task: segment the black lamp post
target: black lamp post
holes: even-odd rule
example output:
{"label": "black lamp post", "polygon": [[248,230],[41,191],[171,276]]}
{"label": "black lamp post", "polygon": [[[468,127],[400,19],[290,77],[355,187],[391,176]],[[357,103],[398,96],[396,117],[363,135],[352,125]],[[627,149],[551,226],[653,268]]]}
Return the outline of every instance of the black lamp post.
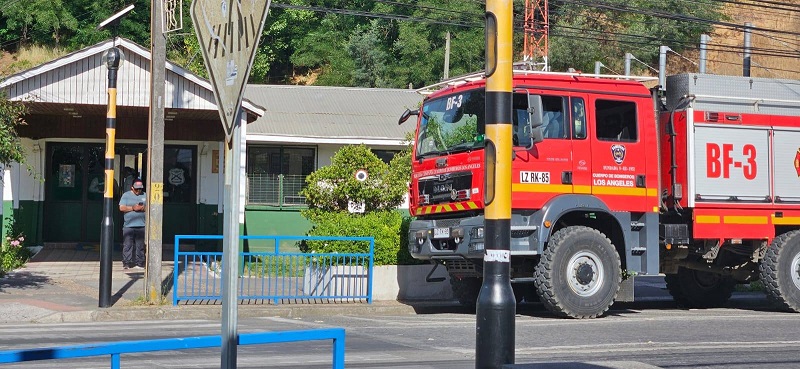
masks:
{"label": "black lamp post", "polygon": [[103,216],[101,226],[101,244],[99,296],[99,307],[104,308],[111,306],[111,280],[114,233],[113,209],[114,181],[115,137],[116,124],[117,74],[122,56],[121,50],[116,47],[111,47],[104,56],[104,60],[108,68],[108,102],[106,126],[106,145],[104,165],[105,181],[103,204]]}

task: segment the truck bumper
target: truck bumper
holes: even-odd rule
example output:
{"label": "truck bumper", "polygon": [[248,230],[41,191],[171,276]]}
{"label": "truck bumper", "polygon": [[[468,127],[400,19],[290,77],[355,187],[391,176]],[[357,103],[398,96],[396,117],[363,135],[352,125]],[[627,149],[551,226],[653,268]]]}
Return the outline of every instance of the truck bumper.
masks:
{"label": "truck bumper", "polygon": [[[415,220],[411,222],[409,230],[408,250],[414,258],[423,260],[436,259],[483,259],[485,246],[484,231],[485,217],[480,216],[461,218],[426,220]],[[511,255],[535,255],[539,253],[535,240],[537,227],[529,225],[529,216],[523,217],[512,213],[511,225],[512,229],[511,238]]]}

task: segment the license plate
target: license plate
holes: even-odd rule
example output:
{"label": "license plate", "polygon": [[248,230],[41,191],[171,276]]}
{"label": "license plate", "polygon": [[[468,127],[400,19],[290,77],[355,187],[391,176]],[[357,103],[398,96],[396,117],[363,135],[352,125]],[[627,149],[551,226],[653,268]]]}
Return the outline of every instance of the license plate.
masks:
{"label": "license plate", "polygon": [[450,238],[450,229],[448,228],[435,228],[433,234],[434,239]]}

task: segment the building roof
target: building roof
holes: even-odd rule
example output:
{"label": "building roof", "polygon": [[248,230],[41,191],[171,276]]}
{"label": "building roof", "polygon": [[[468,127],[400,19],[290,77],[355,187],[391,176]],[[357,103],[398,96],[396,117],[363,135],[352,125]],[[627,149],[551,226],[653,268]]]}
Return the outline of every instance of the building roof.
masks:
{"label": "building roof", "polygon": [[[0,90],[6,90],[9,99],[33,104],[39,109],[53,109],[52,104],[69,104],[90,110],[92,105],[107,105],[107,69],[102,60],[102,55],[109,49],[115,46],[121,49],[124,55],[118,77],[118,106],[145,107],[149,106],[149,88],[150,50],[124,38],[118,38],[113,40],[107,40],[0,80]],[[177,109],[208,110],[216,114],[217,109],[212,87],[209,81],[167,60],[166,64],[165,99],[165,107]],[[241,104],[251,117],[263,114],[263,108],[245,99]]]}
{"label": "building roof", "polygon": [[257,85],[249,84],[245,91],[245,97],[254,103],[264,107],[265,114],[247,127],[248,141],[310,143],[356,144],[363,143],[369,145],[402,145],[406,134],[415,129],[412,121],[398,126],[398,119],[405,109],[416,109],[424,97],[413,90],[340,87],[274,85]]}

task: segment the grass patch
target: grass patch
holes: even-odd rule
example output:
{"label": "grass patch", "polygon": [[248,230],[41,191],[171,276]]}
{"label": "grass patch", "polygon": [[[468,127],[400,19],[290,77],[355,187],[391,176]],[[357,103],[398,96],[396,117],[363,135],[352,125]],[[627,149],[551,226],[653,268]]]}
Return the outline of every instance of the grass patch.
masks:
{"label": "grass patch", "polygon": [[144,296],[140,295],[130,303],[130,306],[159,306],[168,305],[172,302],[165,296],[160,296],[154,299],[156,301],[151,301]]}
{"label": "grass patch", "polygon": [[760,281],[756,281],[746,284],[737,284],[735,287],[735,291],[740,292],[764,292],[764,286],[762,282]]}

